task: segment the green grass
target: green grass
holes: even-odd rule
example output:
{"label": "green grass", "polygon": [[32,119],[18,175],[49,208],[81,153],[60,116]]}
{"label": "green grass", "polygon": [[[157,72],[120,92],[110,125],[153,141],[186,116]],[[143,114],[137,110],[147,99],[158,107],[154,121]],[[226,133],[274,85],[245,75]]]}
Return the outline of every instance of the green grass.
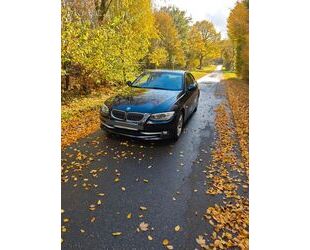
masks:
{"label": "green grass", "polygon": [[222,78],[223,80],[232,79],[236,79],[238,78],[235,72],[233,71],[229,71],[223,70],[223,78]]}
{"label": "green grass", "polygon": [[232,79],[237,79],[239,78],[236,73],[235,71],[227,70],[226,71],[225,65],[222,69],[223,74],[223,78],[222,78],[223,80]]}
{"label": "green grass", "polygon": [[209,65],[205,67],[204,66],[201,70],[199,69],[194,69],[190,71],[192,73],[196,80],[197,80],[202,77],[208,74],[213,72],[214,70],[215,72],[216,66],[217,65]]}

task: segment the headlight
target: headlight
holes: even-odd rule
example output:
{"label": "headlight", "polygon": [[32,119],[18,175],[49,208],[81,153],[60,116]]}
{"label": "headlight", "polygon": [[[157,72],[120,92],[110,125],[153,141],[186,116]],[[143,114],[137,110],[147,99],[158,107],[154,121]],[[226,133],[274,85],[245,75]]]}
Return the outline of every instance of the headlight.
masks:
{"label": "headlight", "polygon": [[160,113],[152,114],[150,118],[150,119],[154,121],[164,121],[169,120],[174,116],[175,112],[173,111],[169,112]]}
{"label": "headlight", "polygon": [[109,109],[104,103],[101,109],[102,113],[105,114],[109,114]]}

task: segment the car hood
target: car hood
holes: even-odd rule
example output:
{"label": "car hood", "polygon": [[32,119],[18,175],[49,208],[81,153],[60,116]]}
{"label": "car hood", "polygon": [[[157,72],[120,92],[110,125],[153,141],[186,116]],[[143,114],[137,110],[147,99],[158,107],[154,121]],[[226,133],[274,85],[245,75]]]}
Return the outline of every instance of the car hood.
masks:
{"label": "car hood", "polygon": [[182,93],[182,91],[176,91],[156,89],[149,89],[129,87],[124,89],[121,93],[116,95],[113,97],[108,99],[105,103],[110,109],[115,109],[133,112],[152,113],[156,113],[169,111],[173,105]]}

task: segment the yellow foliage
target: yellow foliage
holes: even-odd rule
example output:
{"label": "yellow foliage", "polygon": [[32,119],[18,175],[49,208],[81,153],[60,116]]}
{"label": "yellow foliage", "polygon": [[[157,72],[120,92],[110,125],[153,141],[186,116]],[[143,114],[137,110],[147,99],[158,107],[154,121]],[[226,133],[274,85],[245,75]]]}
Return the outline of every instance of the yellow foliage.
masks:
{"label": "yellow foliage", "polygon": [[246,0],[242,2],[238,2],[234,8],[231,12],[227,22],[228,34],[233,44],[234,50],[235,50],[234,57],[235,68],[238,74],[244,79],[248,80],[249,76],[249,11]]}

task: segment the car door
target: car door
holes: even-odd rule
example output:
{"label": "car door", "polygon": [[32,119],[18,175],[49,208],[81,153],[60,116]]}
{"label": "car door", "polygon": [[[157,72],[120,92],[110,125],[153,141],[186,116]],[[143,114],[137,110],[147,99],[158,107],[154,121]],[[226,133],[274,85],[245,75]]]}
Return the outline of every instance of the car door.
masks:
{"label": "car door", "polygon": [[186,98],[185,105],[185,119],[187,119],[194,109],[195,108],[194,104],[195,98],[195,94],[194,96],[195,91],[194,89],[190,89],[190,85],[191,86],[196,83],[195,82],[193,78],[191,77],[189,73],[186,73],[185,76],[185,94]]}
{"label": "car door", "polygon": [[199,92],[198,84],[194,77],[191,73],[188,73],[189,75],[192,79],[193,85],[196,87],[193,89],[192,98],[193,99],[192,106],[192,111],[194,111],[194,110],[197,106],[198,105],[200,90]]}

